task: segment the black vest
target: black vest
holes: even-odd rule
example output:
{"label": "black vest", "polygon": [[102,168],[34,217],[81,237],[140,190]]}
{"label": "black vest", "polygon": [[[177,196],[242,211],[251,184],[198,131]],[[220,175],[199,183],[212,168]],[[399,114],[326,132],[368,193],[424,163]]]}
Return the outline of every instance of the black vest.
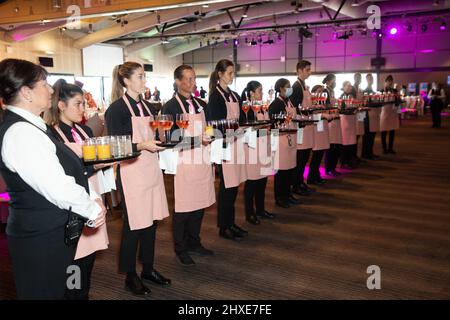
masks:
{"label": "black vest", "polygon": [[[29,186],[18,174],[10,171],[5,165],[1,156],[0,159],[0,171],[7,185],[7,191],[10,195],[8,223],[6,231],[9,236],[20,237],[31,237],[47,233],[59,228],[63,228],[68,218],[68,212],[59,208]],[[83,187],[88,193],[88,185],[87,174],[81,160],[74,152],[59,141],[47,130],[46,134],[56,147],[56,154],[66,174],[75,178],[76,183]],[[2,148],[4,135],[11,126],[18,122],[30,122],[18,115],[6,110],[4,119],[0,126],[0,151]]]}

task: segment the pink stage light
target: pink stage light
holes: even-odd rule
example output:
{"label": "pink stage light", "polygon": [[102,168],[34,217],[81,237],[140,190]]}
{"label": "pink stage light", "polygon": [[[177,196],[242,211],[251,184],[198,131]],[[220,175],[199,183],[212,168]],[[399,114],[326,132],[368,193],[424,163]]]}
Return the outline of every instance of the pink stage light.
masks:
{"label": "pink stage light", "polygon": [[391,36],[392,35],[396,35],[398,32],[398,31],[397,27],[392,27],[389,32]]}

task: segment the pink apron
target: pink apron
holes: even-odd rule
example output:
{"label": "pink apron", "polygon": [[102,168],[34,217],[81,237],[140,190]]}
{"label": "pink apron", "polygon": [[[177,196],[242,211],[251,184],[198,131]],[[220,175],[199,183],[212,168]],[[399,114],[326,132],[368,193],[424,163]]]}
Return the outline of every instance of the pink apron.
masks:
{"label": "pink apron", "polygon": [[372,132],[379,132],[380,130],[380,120],[381,108],[370,108],[369,112],[368,110],[369,124],[369,131]]}
{"label": "pink apron", "polygon": [[314,128],[314,140],[313,151],[325,150],[330,148],[328,122],[327,120],[321,120],[323,125],[323,131],[318,131],[319,123],[318,123],[313,126]]}
{"label": "pink apron", "polygon": [[341,123],[340,119],[333,119],[332,121],[328,123],[329,133],[329,140],[330,144],[342,144],[342,140]]}
{"label": "pink apron", "polygon": [[[162,172],[159,166],[158,154],[150,152],[142,149],[141,154],[138,158],[132,160],[121,162],[120,167],[121,181],[127,210],[130,229],[135,230],[146,228],[152,226],[154,220],[161,220],[169,216],[167,200]],[[133,131],[132,142],[137,143],[148,141],[153,139],[153,133],[148,123],[154,118],[145,103],[143,105],[150,116],[136,116],[127,97],[123,95],[123,99],[131,113],[132,127]]]}
{"label": "pink apron", "polygon": [[356,144],[356,115],[347,115],[341,114],[340,117],[341,126],[342,138],[342,144],[345,145],[352,145]]}
{"label": "pink apron", "polygon": [[[179,160],[176,173],[174,180],[175,212],[179,213],[184,212],[190,212],[206,208],[215,203],[214,173],[213,168],[209,161],[204,161],[204,155],[207,148],[201,145],[201,147],[189,150],[183,150],[179,152]],[[195,114],[188,114],[186,110],[177,93],[175,96],[184,114],[187,114],[189,118],[189,124],[188,128],[184,130],[185,136],[192,137],[197,136],[201,137],[206,124],[203,110],[199,113]],[[192,99],[193,103],[197,104],[196,99]],[[196,125],[201,127],[196,129]]]}
{"label": "pink apron", "polygon": [[[302,144],[297,144],[297,149],[300,150],[312,149],[314,145],[314,125],[308,125],[303,128],[303,135]],[[312,107],[311,96],[310,92],[305,88],[303,86],[299,80],[297,80],[302,88],[303,92],[302,108],[309,109]]]}
{"label": "pink apron", "polygon": [[[241,156],[245,157],[243,145],[243,139],[244,138],[240,137],[231,142],[231,161],[222,161],[222,167],[224,179],[225,187],[226,188],[238,187],[240,183],[246,181],[247,177],[245,162],[240,160]],[[217,89],[222,96],[225,102],[227,109],[227,119],[239,119],[240,112],[239,107],[239,99],[230,91],[231,95],[235,98],[236,102],[228,102],[221,90]]]}
{"label": "pink apron", "polygon": [[[95,252],[100,250],[104,250],[108,248],[109,242],[107,231],[106,223],[98,228],[94,229],[95,228],[84,227],[80,238],[78,242],[75,256],[75,260],[85,257]],[[53,126],[68,147],[82,159],[82,145],[76,143],[70,142],[61,130],[58,125]],[[97,172],[89,178],[89,182],[92,187],[97,194],[100,194],[100,190],[98,185]],[[75,123],[75,127],[81,132],[85,139],[89,139],[90,138],[82,128]]]}
{"label": "pink apron", "polygon": [[360,121],[358,118],[358,116],[356,116],[356,135],[364,135],[365,131],[364,122],[364,120]]}
{"label": "pink apron", "polygon": [[[289,170],[295,168],[297,163],[297,151],[296,134],[285,133],[280,133],[278,137],[279,141],[277,149],[274,156],[274,169],[281,170]],[[285,111],[289,114],[294,118],[295,118],[297,114],[296,109],[292,105],[289,99],[287,104],[279,97],[278,97],[285,105]],[[292,121],[290,124],[291,129],[297,127]]]}
{"label": "pink apron", "polygon": [[385,104],[382,108],[380,118],[380,131],[387,131],[394,130],[398,127],[397,122],[398,124],[398,114],[397,114],[395,105],[392,103],[388,103],[390,104]]}
{"label": "pink apron", "polygon": [[[257,148],[250,148],[247,143],[244,146],[246,160],[247,180],[258,180],[267,177],[271,172],[271,162],[270,139],[270,133],[268,130],[266,136],[261,136],[257,138]],[[263,113],[265,114],[259,113],[257,115],[257,120],[270,120],[268,112]]]}

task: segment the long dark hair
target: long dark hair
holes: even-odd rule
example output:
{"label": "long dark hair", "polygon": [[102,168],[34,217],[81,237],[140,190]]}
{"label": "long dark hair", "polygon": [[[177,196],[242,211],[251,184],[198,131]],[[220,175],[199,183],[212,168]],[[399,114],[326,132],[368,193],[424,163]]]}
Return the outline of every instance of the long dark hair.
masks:
{"label": "long dark hair", "polygon": [[44,68],[29,61],[17,59],[6,59],[0,62],[0,96],[5,104],[13,104],[17,102],[18,94],[21,88],[25,86],[33,89],[37,83],[42,80],[46,80],[48,73]]}
{"label": "long dark hair", "polygon": [[142,65],[136,62],[127,61],[123,64],[119,65],[114,68],[112,77],[113,81],[112,83],[111,102],[115,101],[122,97],[124,93],[124,89],[126,86],[124,80],[125,78],[130,79],[135,70],[142,68]]}
{"label": "long dark hair", "polygon": [[261,83],[257,81],[253,80],[253,81],[248,82],[246,87],[243,91],[241,95],[241,97],[242,101],[249,100],[250,100],[250,92],[254,92],[260,87],[262,87]]}
{"label": "long dark hair", "polygon": [[67,104],[69,100],[73,98],[77,95],[83,96],[83,91],[78,85],[72,84],[67,83],[64,79],[58,79],[53,86],[54,92],[52,96],[51,108],[44,112],[44,119],[48,125],[52,126],[60,124],[60,110],[58,106],[59,100]]}
{"label": "long dark hair", "polygon": [[284,78],[281,78],[277,80],[274,86],[275,94],[275,99],[278,96],[281,90],[281,88],[285,87],[288,84],[290,84],[290,81],[288,79]]}
{"label": "long dark hair", "polygon": [[212,93],[215,89],[218,83],[219,79],[219,72],[225,72],[228,67],[230,66],[234,66],[233,62],[227,59],[222,59],[216,64],[215,69],[211,74],[210,76],[209,87],[209,92]]}

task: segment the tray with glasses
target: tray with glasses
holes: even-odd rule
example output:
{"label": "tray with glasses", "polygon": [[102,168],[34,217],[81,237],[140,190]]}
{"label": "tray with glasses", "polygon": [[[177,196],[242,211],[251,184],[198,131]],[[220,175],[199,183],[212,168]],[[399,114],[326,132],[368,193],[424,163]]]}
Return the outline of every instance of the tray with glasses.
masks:
{"label": "tray with glasses", "polygon": [[135,158],[139,156],[141,152],[133,152],[132,145],[131,136],[104,136],[102,137],[98,137],[87,139],[83,141],[82,152],[83,161],[85,165],[102,164],[117,162]]}

